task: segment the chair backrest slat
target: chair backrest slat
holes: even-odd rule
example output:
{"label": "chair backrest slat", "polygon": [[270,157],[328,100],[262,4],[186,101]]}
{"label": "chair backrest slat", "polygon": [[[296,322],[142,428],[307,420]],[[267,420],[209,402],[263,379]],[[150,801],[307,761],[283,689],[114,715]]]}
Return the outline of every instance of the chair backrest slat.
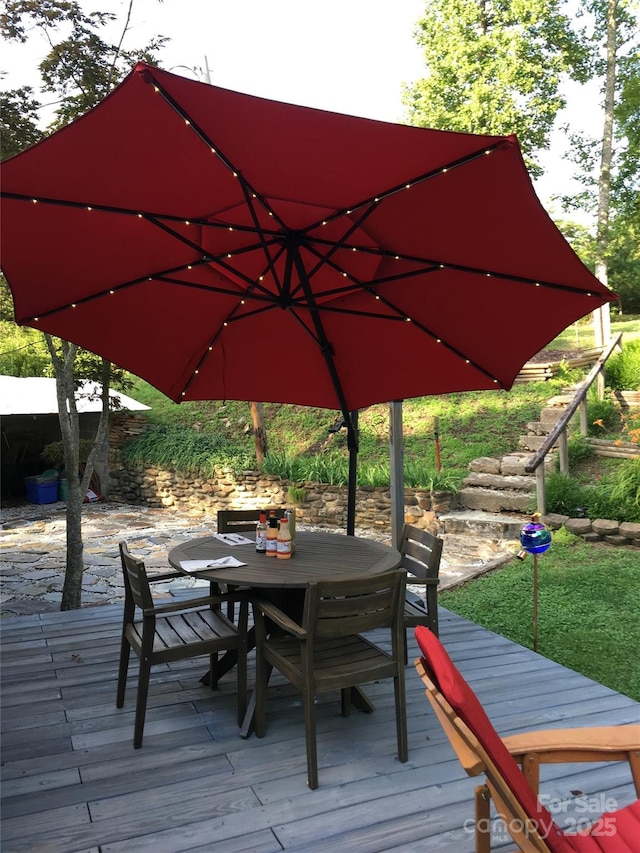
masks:
{"label": "chair backrest slat", "polygon": [[401,565],[407,572],[420,580],[437,580],[443,545],[443,539],[413,525],[406,524],[404,528],[401,547],[402,559]]}
{"label": "chair backrest slat", "polygon": [[401,603],[404,598],[405,572],[395,570],[375,577],[321,582],[308,585],[303,620],[303,624],[310,638],[324,639],[361,633],[376,628],[390,628],[403,631],[402,610]]}
{"label": "chair backrest slat", "polygon": [[270,511],[275,510],[277,518],[283,518],[285,510],[283,508],[269,507],[264,508],[241,510],[219,510],[217,514],[217,533],[223,533],[246,532],[255,530],[255,527],[261,512],[266,512],[268,518]]}
{"label": "chair backrest slat", "polygon": [[125,595],[131,598],[136,605],[143,610],[153,608],[153,598],[150,589],[143,561],[132,556],[128,550],[126,543],[120,542],[120,550],[125,588]]}

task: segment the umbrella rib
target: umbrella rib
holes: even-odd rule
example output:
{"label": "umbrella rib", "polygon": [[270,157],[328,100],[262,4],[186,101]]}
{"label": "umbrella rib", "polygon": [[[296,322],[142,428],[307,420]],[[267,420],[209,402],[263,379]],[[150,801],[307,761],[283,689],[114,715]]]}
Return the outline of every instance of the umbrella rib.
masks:
{"label": "umbrella rib", "polygon": [[344,418],[349,427],[349,443],[357,452],[357,439],[352,423],[350,412],[335,364],[332,353],[332,349],[325,332],[319,313],[317,304],[308,279],[306,270],[297,244],[293,243],[290,247],[290,252],[300,280],[306,299],[307,306],[310,313],[317,340],[323,357]]}
{"label": "umbrella rib", "polygon": [[259,242],[267,262],[267,266],[279,291],[282,291],[283,287],[280,282],[278,274],[266,240],[264,232],[258,220],[253,200],[256,196],[255,192],[250,194],[247,183],[243,181],[242,188],[246,203],[250,213],[251,218],[254,224],[254,229],[259,238]]}
{"label": "umbrella rib", "polygon": [[[410,189],[416,185],[427,181],[473,162],[498,150],[511,147],[516,142],[511,138],[504,139],[481,148],[464,156],[451,161],[389,188],[373,196],[361,200],[315,222],[304,229],[304,233],[308,232],[360,209],[372,207],[392,196]],[[363,218],[369,215],[371,210],[367,210]]]}
{"label": "umbrella rib", "polygon": [[[418,256],[398,254],[390,250],[381,249],[376,247],[341,245],[340,248],[366,253],[399,261],[403,261],[425,265],[423,268],[373,279],[368,284],[378,285],[417,275],[449,269],[489,278],[494,278],[532,286],[573,293],[582,293],[587,296],[593,296],[593,291],[539,278],[533,278],[493,269],[482,268]],[[332,241],[305,237],[305,247],[319,258],[325,257],[314,247],[312,243],[318,243],[332,247],[336,244]],[[336,271],[341,273],[345,272],[339,265],[331,264]],[[362,284],[347,273],[350,279],[358,285]],[[320,267],[319,263],[313,272]],[[325,291],[326,294],[334,291]],[[339,288],[334,292],[340,292]]]}
{"label": "umbrella rib", "polygon": [[142,79],[152,87],[175,112],[220,161],[239,182],[242,187],[246,197],[247,193],[258,200],[268,213],[283,228],[287,227],[276,212],[256,190],[249,183],[239,170],[225,154],[221,152],[215,143],[194,120],[180,104],[167,91],[147,67],[140,71]]}
{"label": "umbrella rib", "polygon": [[[200,265],[205,264],[214,263],[220,266],[225,272],[233,274],[244,281],[251,289],[255,288],[260,290],[265,294],[271,293],[260,284],[260,279],[256,280],[248,276],[232,265],[225,262],[221,257],[207,253],[201,245],[190,240],[177,232],[168,225],[145,214],[145,218],[157,227],[191,248],[200,253],[201,257],[196,263]],[[227,254],[227,257],[253,251],[256,247],[243,247],[235,252]]]}

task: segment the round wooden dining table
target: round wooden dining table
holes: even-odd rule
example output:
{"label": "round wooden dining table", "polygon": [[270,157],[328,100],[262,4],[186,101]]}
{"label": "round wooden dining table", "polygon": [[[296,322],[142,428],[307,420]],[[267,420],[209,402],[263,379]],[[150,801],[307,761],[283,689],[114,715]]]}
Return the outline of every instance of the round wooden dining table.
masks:
{"label": "round wooden dining table", "polygon": [[[341,579],[379,574],[398,568],[402,558],[400,552],[387,545],[369,539],[322,531],[296,531],[295,552],[290,559],[273,558],[257,552],[251,533],[245,537],[252,539],[249,543],[232,545],[216,536],[201,537],[187,541],[172,548],[168,554],[169,563],[177,570],[211,582],[237,587],[268,590],[272,594],[289,595],[295,610],[293,617],[298,617],[304,589],[309,582]],[[368,712],[373,710],[373,705],[361,689],[354,686],[351,690],[351,701],[355,707]],[[241,737],[247,737],[252,730],[255,707],[255,691],[253,691],[240,732]],[[206,566],[207,561],[219,560],[234,556],[243,566]],[[234,652],[228,652],[219,664],[220,676],[235,663]],[[278,605],[290,612],[286,605],[277,600]],[[251,635],[248,646],[254,643]],[[202,680],[207,683],[207,675]]]}
{"label": "round wooden dining table", "polygon": [[[250,544],[231,545],[215,536],[195,538],[176,546],[170,550],[168,557],[170,564],[179,571],[210,581],[243,587],[280,589],[303,588],[310,582],[380,574],[398,567],[401,561],[401,554],[389,546],[370,539],[322,531],[313,532],[297,531],[295,541],[295,552],[290,559],[269,558],[263,553],[257,553],[250,533],[245,538],[251,538]],[[245,566],[201,567],[188,572],[183,566],[184,562],[217,560],[233,556]]]}

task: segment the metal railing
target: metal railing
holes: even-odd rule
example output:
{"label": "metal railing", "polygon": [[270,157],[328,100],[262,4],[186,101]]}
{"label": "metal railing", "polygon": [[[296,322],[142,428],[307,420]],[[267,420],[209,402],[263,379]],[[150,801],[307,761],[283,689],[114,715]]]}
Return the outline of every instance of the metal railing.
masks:
{"label": "metal railing", "polygon": [[603,399],[605,384],[604,369],[608,359],[616,348],[621,349],[622,333],[618,333],[603,351],[588,375],[578,388],[575,395],[562,415],[552,428],[542,445],[528,460],[524,467],[527,473],[536,473],[537,511],[544,516],[546,507],[545,494],[545,467],[544,462],[547,455],[557,443],[558,445],[560,471],[565,474],[569,474],[568,439],[568,425],[579,408],[580,432],[585,437],[588,431],[586,395],[595,381],[599,399]]}

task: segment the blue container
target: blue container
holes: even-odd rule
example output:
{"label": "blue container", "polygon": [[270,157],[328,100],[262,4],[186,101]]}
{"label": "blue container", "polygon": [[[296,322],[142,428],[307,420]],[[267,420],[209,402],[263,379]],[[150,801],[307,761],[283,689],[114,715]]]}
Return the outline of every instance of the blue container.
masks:
{"label": "blue container", "polygon": [[37,504],[46,504],[58,501],[58,480],[47,478],[40,476],[25,477],[25,482],[27,498],[30,503]]}

